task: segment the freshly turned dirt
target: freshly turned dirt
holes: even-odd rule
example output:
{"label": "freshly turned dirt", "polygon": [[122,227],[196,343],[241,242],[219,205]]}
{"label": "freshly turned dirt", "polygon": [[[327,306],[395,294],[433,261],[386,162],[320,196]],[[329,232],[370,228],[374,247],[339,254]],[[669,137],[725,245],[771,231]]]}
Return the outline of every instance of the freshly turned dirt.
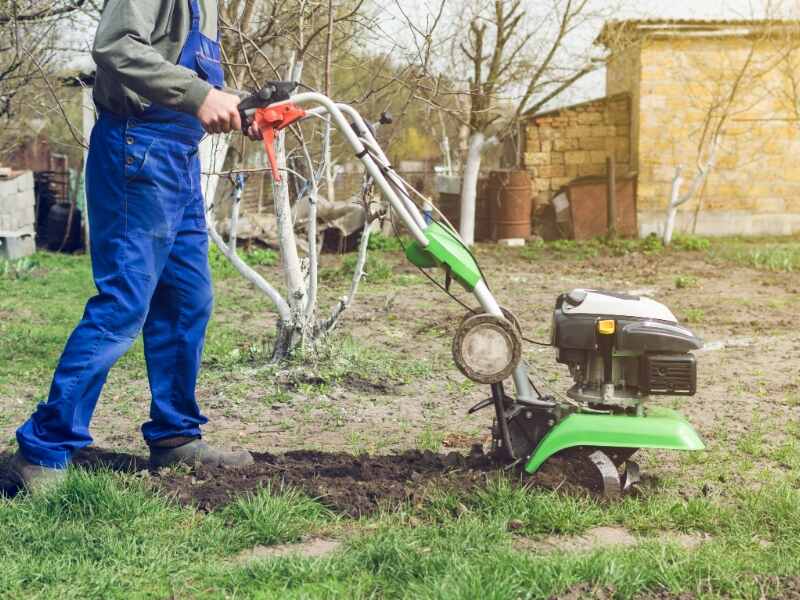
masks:
{"label": "freshly turned dirt", "polygon": [[[293,451],[282,454],[254,454],[255,464],[239,469],[199,467],[192,469],[166,469],[148,475],[157,489],[165,492],[182,504],[195,506],[204,511],[212,511],[267,486],[277,489],[285,486],[297,488],[338,514],[356,517],[373,513],[382,508],[391,509],[404,502],[422,502],[433,487],[468,494],[504,472],[518,485],[583,494],[600,492],[599,479],[589,467],[574,456],[562,455],[552,458],[532,477],[515,468],[510,468],[477,450],[468,455],[455,452],[439,454],[428,451],[411,450],[402,453],[382,456],[310,451]],[[148,472],[147,458],[126,453],[91,447],[76,455],[74,465],[87,469],[105,468],[128,473]],[[11,497],[18,491],[10,485],[4,464],[8,457],[0,454],[0,493]]]}
{"label": "freshly turned dirt", "polygon": [[[255,464],[241,469],[199,468],[190,473],[178,473],[163,471],[156,476],[157,485],[182,503],[194,505],[203,510],[213,510],[268,485],[294,487],[319,500],[336,513],[353,517],[372,513],[383,507],[389,509],[401,503],[422,501],[432,486],[467,492],[483,485],[503,470],[503,466],[485,455],[437,454],[431,452],[409,451],[397,455],[378,456],[302,451],[296,451],[279,455],[255,454]],[[569,462],[556,460],[532,478],[519,474],[516,480],[521,485],[530,485],[553,489],[566,486],[574,490],[574,484],[566,483]]]}

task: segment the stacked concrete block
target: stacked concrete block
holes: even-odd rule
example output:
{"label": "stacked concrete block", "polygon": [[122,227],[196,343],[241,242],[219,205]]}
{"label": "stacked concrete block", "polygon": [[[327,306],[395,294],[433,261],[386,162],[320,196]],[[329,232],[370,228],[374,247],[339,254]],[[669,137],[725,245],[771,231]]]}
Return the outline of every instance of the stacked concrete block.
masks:
{"label": "stacked concrete block", "polygon": [[29,171],[13,171],[5,176],[0,176],[0,258],[9,259],[15,259],[30,255],[35,252],[35,202],[33,172]]}

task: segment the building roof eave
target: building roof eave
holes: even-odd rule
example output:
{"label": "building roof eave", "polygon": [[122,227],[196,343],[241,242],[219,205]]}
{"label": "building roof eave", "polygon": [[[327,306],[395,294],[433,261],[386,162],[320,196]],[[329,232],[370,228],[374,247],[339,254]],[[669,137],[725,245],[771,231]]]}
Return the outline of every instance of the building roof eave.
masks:
{"label": "building roof eave", "polygon": [[630,97],[629,92],[620,92],[620,93],[593,98],[588,100],[573,104],[566,105],[540,112],[534,113],[530,111],[523,113],[526,118],[531,119],[555,115],[563,111],[580,108],[601,102],[609,102],[618,99]]}
{"label": "building roof eave", "polygon": [[677,19],[671,20],[655,19],[635,20],[607,21],[596,40],[597,44],[609,47],[618,46],[619,40],[630,41],[645,38],[674,38],[751,37],[768,33],[775,33],[800,37],[800,20],[763,19],[757,20],[747,20],[741,19],[721,20]]}

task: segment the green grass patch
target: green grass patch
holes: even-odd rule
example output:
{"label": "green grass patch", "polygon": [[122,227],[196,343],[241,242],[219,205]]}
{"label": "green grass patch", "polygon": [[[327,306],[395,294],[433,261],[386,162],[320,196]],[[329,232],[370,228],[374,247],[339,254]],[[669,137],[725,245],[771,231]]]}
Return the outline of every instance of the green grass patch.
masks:
{"label": "green grass patch", "polygon": [[[779,579],[800,571],[800,491],[781,483],[758,490],[730,489],[727,495],[689,499],[664,491],[609,504],[583,498],[515,487],[501,477],[470,495],[442,491],[421,505],[401,507],[364,520],[335,519],[319,503],[293,491],[265,489],[218,512],[205,514],[179,506],[153,492],[146,480],[128,476],[75,471],[64,488],[48,496],[0,501],[0,588],[4,597],[74,598],[229,597],[276,598],[428,598],[432,599],[539,598],[560,594],[580,583],[615,590],[614,598],[632,598],[641,593],[694,591],[707,598],[735,597],[756,600],[764,591],[780,595]],[[579,533],[600,524],[623,526],[642,535],[640,544],[630,548],[544,553],[517,548],[518,537]],[[233,559],[244,548],[296,541],[319,532],[346,540],[342,549],[324,558],[276,557],[242,563]],[[671,542],[667,531],[703,532],[711,535],[694,550]],[[524,528],[509,530],[510,520],[522,522]]]}
{"label": "green grass patch", "polygon": [[[212,274],[215,279],[225,279],[239,276],[238,270],[218,248],[212,242],[209,249],[209,262],[212,270]],[[243,261],[252,267],[270,267],[278,265],[280,258],[278,253],[274,250],[266,248],[255,248],[249,251],[240,251],[239,254]]]}
{"label": "green grass patch", "polygon": [[375,252],[402,252],[404,248],[411,244],[413,240],[408,236],[389,236],[378,233],[372,233],[368,242],[368,250]]}
{"label": "green grass patch", "polygon": [[580,241],[564,239],[547,242],[539,239],[528,242],[520,251],[522,256],[529,259],[534,259],[548,255],[554,255],[560,258],[569,258],[577,260],[584,260],[598,256],[623,256],[633,254],[657,254],[665,251],[680,252],[703,252],[708,251],[717,246],[718,241],[694,235],[684,234],[674,236],[672,242],[667,249],[663,244],[661,238],[653,233],[643,238],[617,238],[613,239],[601,238]]}
{"label": "green grass patch", "polygon": [[281,371],[288,377],[289,384],[293,386],[305,386],[305,393],[326,393],[332,385],[348,385],[353,387],[388,391],[392,386],[403,384],[422,377],[429,377],[432,373],[431,361],[414,359],[397,353],[366,345],[351,336],[339,335],[334,338],[327,338],[319,343],[313,348],[296,350],[286,364],[272,367],[272,371],[266,374],[268,378],[274,378],[274,373]]}
{"label": "green grass patch", "polygon": [[758,238],[731,238],[722,243],[713,245],[709,252],[711,258],[737,264],[743,266],[761,270],[777,272],[794,272],[800,269],[800,239],[796,237],[762,239]]}
{"label": "green grass patch", "polygon": [[684,313],[686,322],[691,323],[701,323],[705,318],[705,313],[703,309],[695,308],[687,308]]}
{"label": "green grass patch", "polygon": [[540,239],[528,242],[520,251],[523,258],[534,259],[548,255],[554,255],[560,258],[568,258],[576,260],[584,260],[602,255],[615,256],[622,256],[637,253],[651,254],[660,252],[665,249],[660,239],[654,234],[641,239],[614,239],[598,238],[580,241],[564,239],[547,242]]}
{"label": "green grass patch", "polygon": [[[392,277],[393,271],[392,266],[379,254],[368,254],[363,268],[364,274],[364,280],[368,283],[376,283],[388,281]],[[351,253],[344,256],[340,266],[336,267],[320,269],[320,279],[324,281],[347,280],[351,280],[355,272],[358,260],[357,254]]]}
{"label": "green grass patch", "polygon": [[698,281],[696,277],[689,275],[679,275],[675,280],[675,285],[676,289],[684,289],[698,286]]}
{"label": "green grass patch", "polygon": [[279,490],[277,494],[268,486],[257,493],[240,499],[224,509],[221,517],[244,533],[243,538],[250,545],[260,544],[265,545],[299,541],[311,529],[333,520],[333,514],[318,502],[307,497],[295,489],[291,488]]}

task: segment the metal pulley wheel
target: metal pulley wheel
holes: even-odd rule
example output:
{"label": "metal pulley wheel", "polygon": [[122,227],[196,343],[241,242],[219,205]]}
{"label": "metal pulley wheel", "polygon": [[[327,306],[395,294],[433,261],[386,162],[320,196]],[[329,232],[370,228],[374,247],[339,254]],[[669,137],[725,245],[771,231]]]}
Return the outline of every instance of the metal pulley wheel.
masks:
{"label": "metal pulley wheel", "polygon": [[457,330],[453,342],[453,356],[456,366],[467,378],[478,383],[487,384],[500,383],[510,376],[520,361],[522,350],[521,337],[516,327],[507,319],[486,314],[473,314],[462,321]]}

